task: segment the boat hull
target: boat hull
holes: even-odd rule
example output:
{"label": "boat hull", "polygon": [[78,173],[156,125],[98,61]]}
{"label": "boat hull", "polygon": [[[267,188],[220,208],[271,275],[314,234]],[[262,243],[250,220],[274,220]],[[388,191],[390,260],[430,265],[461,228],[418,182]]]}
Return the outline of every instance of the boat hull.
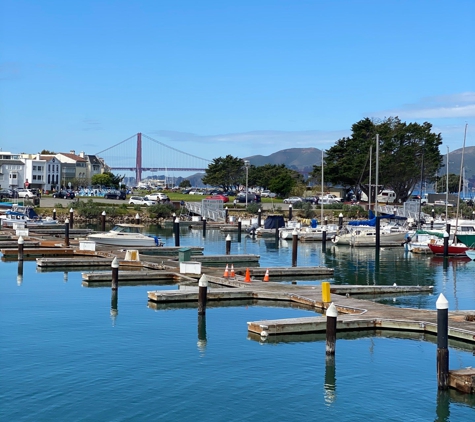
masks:
{"label": "boat hull", "polygon": [[[466,256],[465,252],[469,249],[467,246],[461,244],[458,244],[454,245],[449,245],[448,250],[448,255],[451,256]],[[429,244],[429,247],[432,252],[437,255],[444,255],[444,245],[442,244]]]}
{"label": "boat hull", "polygon": [[136,247],[150,247],[157,246],[155,239],[151,237],[145,236],[138,238],[139,237],[121,236],[107,236],[107,234],[102,235],[100,234],[93,234],[88,236],[88,240],[94,241],[94,242],[99,244],[115,246]]}

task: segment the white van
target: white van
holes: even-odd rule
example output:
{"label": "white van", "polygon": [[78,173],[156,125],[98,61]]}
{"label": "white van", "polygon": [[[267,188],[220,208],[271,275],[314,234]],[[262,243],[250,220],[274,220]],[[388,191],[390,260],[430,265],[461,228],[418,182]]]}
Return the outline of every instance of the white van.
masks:
{"label": "white van", "polygon": [[378,196],[377,198],[378,202],[389,203],[394,203],[396,199],[396,193],[392,190],[383,190]]}

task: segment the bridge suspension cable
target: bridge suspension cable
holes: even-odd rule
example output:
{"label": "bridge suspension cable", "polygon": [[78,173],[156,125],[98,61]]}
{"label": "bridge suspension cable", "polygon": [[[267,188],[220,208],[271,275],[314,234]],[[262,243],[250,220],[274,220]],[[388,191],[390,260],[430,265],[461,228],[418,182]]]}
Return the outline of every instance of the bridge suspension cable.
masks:
{"label": "bridge suspension cable", "polygon": [[194,158],[205,161],[209,163],[213,161],[211,160],[209,160],[186,152],[170,146],[163,143],[144,134],[142,134],[143,137],[148,139],[158,144],[174,151],[188,156]]}
{"label": "bridge suspension cable", "polygon": [[137,135],[135,134],[130,137],[120,142],[105,149],[96,153],[95,155],[98,155],[109,150],[118,146],[128,141],[133,138],[136,138]]}

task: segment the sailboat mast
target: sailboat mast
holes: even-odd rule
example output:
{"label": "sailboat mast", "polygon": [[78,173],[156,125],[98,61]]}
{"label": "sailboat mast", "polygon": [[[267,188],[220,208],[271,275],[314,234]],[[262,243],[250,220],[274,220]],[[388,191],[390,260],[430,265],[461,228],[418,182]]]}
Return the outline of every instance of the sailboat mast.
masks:
{"label": "sailboat mast", "polygon": [[376,134],[376,158],[375,179],[375,211],[375,216],[377,216],[378,193],[379,187],[378,189],[379,179],[379,134]]}
{"label": "sailboat mast", "polygon": [[445,219],[447,223],[448,217],[448,202],[449,182],[449,148],[447,145],[447,150],[446,165],[447,169],[446,170],[446,201]]}
{"label": "sailboat mast", "polygon": [[369,162],[369,181],[368,185],[369,189],[368,194],[368,211],[371,210],[372,194],[372,145],[370,145]]}
{"label": "sailboat mast", "polygon": [[[457,231],[459,212],[460,206],[460,199],[461,191],[462,179],[463,175],[462,172],[464,164],[464,154],[466,139],[467,128],[468,124],[465,125],[464,138],[462,152],[459,180],[458,195],[457,207],[456,214],[455,235],[456,235]],[[456,240],[456,236],[454,236],[454,243]]]}
{"label": "sailboat mast", "polygon": [[321,224],[323,224],[324,218],[323,206],[324,194],[324,152],[322,149],[321,164]]}

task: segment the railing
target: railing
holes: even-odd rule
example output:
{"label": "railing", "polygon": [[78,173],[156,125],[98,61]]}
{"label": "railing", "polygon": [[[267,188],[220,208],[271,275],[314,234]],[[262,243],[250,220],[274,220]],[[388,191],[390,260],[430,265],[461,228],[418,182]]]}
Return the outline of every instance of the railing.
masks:
{"label": "railing", "polygon": [[188,211],[193,214],[200,215],[208,220],[219,222],[225,222],[226,216],[226,210],[218,207],[217,208],[213,207],[203,207],[203,202],[185,202],[185,206]]}
{"label": "railing", "polygon": [[378,213],[393,214],[397,215],[402,217],[411,218],[417,221],[419,220],[419,216],[420,214],[420,218],[428,222],[431,216],[421,211],[419,214],[419,204],[404,204],[404,207],[396,207],[388,205],[378,206]]}

